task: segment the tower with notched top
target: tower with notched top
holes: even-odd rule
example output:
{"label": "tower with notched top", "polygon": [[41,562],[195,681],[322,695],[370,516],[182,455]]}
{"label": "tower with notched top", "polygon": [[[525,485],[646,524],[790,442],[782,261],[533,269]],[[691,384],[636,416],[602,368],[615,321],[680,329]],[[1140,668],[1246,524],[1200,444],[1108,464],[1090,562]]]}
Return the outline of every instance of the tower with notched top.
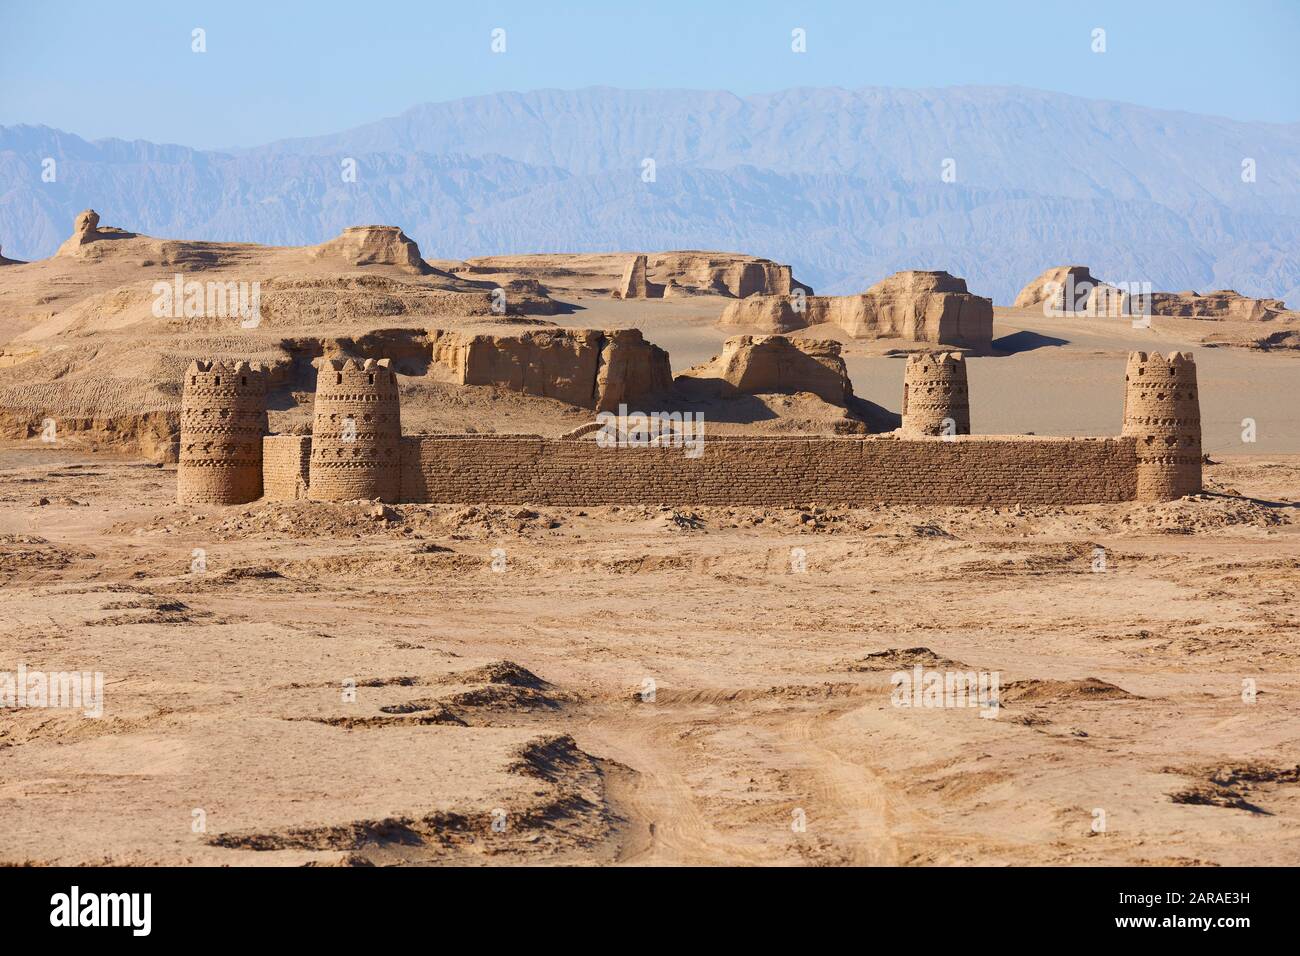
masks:
{"label": "tower with notched top", "polygon": [[178,501],[182,503],[230,505],[248,503],[262,497],[263,437],[267,430],[267,374],[262,367],[243,362],[215,361],[193,362],[186,371],[182,392],[178,470]]}
{"label": "tower with notched top", "polygon": [[401,428],[398,385],[388,359],[319,359],[315,361],[318,372],[311,447],[309,499],[331,501],[370,499],[393,502],[400,500]]}
{"label": "tower with notched top", "polygon": [[1130,354],[1126,369],[1123,435],[1134,437],[1136,444],[1137,500],[1169,500],[1200,492],[1202,488],[1202,460],[1200,409],[1195,360],[1190,354],[1174,351],[1166,358],[1159,353],[1134,352]]}
{"label": "tower with notched top", "polygon": [[969,435],[971,431],[967,367],[961,353],[921,352],[910,355],[906,363],[902,412],[902,429],[905,435]]}

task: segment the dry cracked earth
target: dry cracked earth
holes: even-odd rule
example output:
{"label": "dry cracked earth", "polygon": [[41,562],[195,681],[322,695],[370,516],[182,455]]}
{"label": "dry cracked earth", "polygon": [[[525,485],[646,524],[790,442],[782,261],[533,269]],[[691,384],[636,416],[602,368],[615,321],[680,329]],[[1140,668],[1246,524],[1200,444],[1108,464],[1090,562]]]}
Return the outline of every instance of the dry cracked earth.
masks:
{"label": "dry cracked earth", "polygon": [[[1228,457],[1207,468],[1207,495],[1166,504],[1028,508],[584,509],[285,503],[194,510],[174,504],[175,469],[76,447],[25,442],[0,448],[0,667],[103,672],[103,716],[56,708],[0,709],[0,863],[309,865],[570,864],[1293,864],[1300,862],[1300,503],[1300,456]],[[998,673],[1001,702],[993,720],[974,708],[895,707],[890,676],[916,667]]]}

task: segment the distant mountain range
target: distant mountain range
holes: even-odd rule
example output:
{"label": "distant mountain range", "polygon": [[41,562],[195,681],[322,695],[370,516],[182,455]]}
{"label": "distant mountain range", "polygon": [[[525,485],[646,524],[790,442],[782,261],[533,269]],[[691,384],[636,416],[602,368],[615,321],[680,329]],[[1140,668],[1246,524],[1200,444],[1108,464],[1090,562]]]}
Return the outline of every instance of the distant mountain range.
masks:
{"label": "distant mountain range", "polygon": [[[111,138],[93,142],[43,126],[0,127],[0,242],[7,257],[48,257],[69,233],[76,212],[94,206],[105,223],[161,237],[301,244],[322,242],[350,224],[399,224],[431,259],[532,252],[724,248],[793,263],[796,276],[826,294],[858,291],[899,268],[942,269],[967,278],[971,290],[1008,305],[1020,287],[1048,266],[1079,262],[1109,281],[1149,281],[1156,290],[1229,288],[1300,304],[1300,126],[1245,122],[1015,88],[962,87],[936,90],[805,88],[743,98],[722,92],[591,89],[498,94],[424,105],[351,131],[217,152]],[[56,159],[57,181],[42,182],[42,160]],[[355,160],[356,182],[343,181],[346,159]],[[1253,160],[1255,182],[1242,181],[1244,160]]]}

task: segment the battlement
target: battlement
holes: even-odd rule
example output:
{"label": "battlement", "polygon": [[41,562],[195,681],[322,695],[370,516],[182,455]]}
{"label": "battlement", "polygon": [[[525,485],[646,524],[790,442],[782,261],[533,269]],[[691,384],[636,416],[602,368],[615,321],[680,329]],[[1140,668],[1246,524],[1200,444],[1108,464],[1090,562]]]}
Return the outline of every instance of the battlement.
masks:
{"label": "battlement", "polygon": [[923,367],[928,365],[941,366],[955,366],[959,363],[964,363],[964,357],[962,353],[956,352],[941,352],[923,351],[909,354],[907,361],[909,365],[918,365]]}
{"label": "battlement", "polygon": [[186,374],[213,373],[221,374],[264,373],[268,368],[264,363],[241,360],[215,360],[195,360],[190,363]]}
{"label": "battlement", "polygon": [[331,370],[337,372],[368,372],[378,369],[389,369],[391,365],[391,360],[387,358],[376,359],[372,358],[361,359],[355,358],[322,358],[313,359],[313,366],[319,371]]}
{"label": "battlement", "polygon": [[1179,351],[1171,352],[1166,359],[1158,352],[1148,353],[1140,351],[1130,353],[1128,360],[1129,367],[1148,368],[1167,368],[1171,370],[1182,369],[1195,371],[1195,359],[1191,354]]}

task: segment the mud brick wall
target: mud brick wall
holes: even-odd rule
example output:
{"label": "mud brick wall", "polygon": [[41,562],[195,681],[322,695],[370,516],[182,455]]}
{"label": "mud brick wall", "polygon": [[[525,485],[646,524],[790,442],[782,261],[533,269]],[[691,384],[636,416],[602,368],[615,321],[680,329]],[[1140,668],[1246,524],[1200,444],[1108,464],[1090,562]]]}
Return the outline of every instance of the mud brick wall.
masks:
{"label": "mud brick wall", "polygon": [[270,500],[291,501],[306,498],[309,485],[309,470],[312,440],[311,436],[285,435],[275,435],[263,437],[263,479],[264,497]]}
{"label": "mud brick wall", "polygon": [[526,436],[416,436],[402,438],[401,500],[409,502],[590,506],[614,504],[723,505],[787,507],[810,503],[865,505],[888,503],[956,505],[1009,504],[1074,504],[1133,500],[1136,492],[1136,452],[1133,438],[1082,438],[959,436],[954,439],[877,437],[836,439],[706,439],[702,456],[691,459],[681,447],[601,448],[591,440],[557,440]]}

